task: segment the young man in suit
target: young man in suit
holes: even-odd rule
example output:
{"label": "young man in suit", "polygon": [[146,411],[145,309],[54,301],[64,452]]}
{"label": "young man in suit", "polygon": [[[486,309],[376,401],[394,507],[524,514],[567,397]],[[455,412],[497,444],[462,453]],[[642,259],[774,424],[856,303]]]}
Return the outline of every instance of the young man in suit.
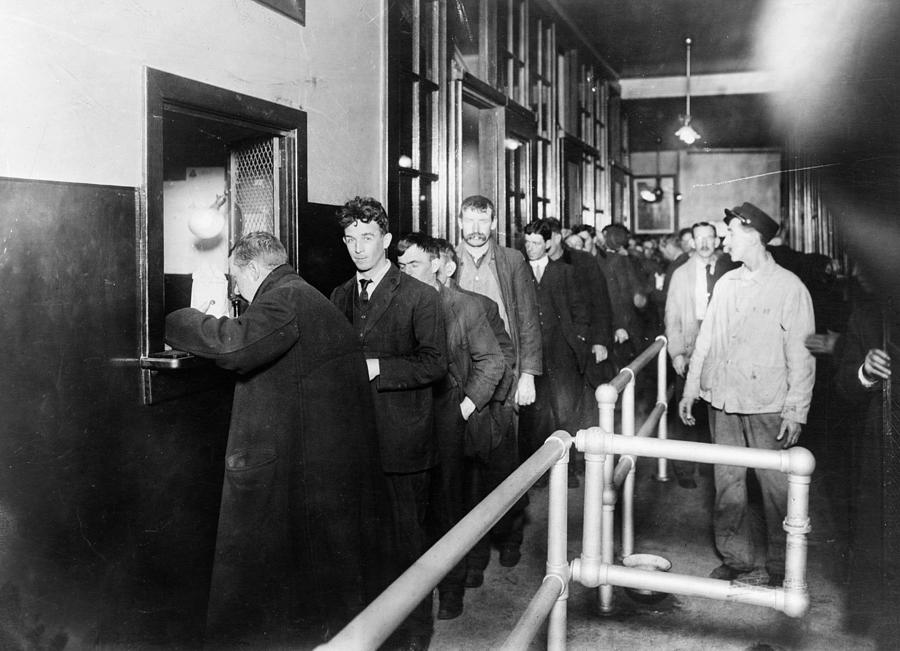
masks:
{"label": "young man in suit", "polygon": [[[338,214],[344,242],[357,270],[356,276],[334,290],[330,299],[353,324],[363,348],[376,410],[375,419],[383,471],[386,477],[393,520],[398,574],[406,569],[426,551],[428,542],[425,520],[433,472],[438,460],[438,449],[434,429],[433,387],[447,373],[446,346],[443,318],[438,294],[430,287],[399,271],[387,258],[387,250],[391,242],[387,216],[381,204],[372,198],[356,197],[344,205]],[[413,611],[399,631],[407,637],[401,642],[409,649],[427,649],[433,628],[430,596]]]}
{"label": "young man in suit", "polygon": [[591,352],[589,341],[589,309],[583,293],[578,287],[573,266],[548,257],[548,250],[553,233],[549,220],[538,219],[525,226],[525,248],[537,293],[544,366],[544,372],[536,381],[536,402],[522,411],[521,439],[526,447],[522,456],[532,454],[554,430],[563,429],[572,433],[580,426],[580,408],[583,395],[583,372]]}
{"label": "young man in suit", "polygon": [[[431,512],[436,538],[446,534],[465,514],[465,458],[486,440],[489,447],[492,434],[490,425],[489,404],[505,373],[506,365],[503,354],[478,299],[451,286],[445,286],[438,281],[437,273],[441,263],[439,247],[434,238],[423,233],[412,233],[403,237],[398,244],[398,265],[402,272],[434,288],[440,298],[445,323],[448,359],[448,374],[435,388],[436,429],[439,449],[439,466],[434,487]],[[439,584],[438,619],[453,619],[462,613],[466,564],[462,560]]]}

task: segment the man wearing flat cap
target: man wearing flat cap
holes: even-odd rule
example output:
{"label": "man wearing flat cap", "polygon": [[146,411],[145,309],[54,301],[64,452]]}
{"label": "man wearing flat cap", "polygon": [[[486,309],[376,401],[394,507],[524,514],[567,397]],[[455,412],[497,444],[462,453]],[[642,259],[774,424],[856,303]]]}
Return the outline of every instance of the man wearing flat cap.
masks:
{"label": "man wearing flat cap", "polygon": [[[808,412],[815,376],[815,360],[804,345],[804,339],[815,332],[812,301],[806,288],[797,276],[777,264],[765,247],[778,230],[778,225],[768,214],[747,201],[740,206],[725,211],[728,230],[724,244],[734,260],[743,265],[725,274],[717,283],[697,337],[679,409],[682,421],[689,426],[695,423],[691,408],[699,397],[708,402],[711,439],[717,444],[767,449],[789,448],[797,443]],[[715,471],[716,499],[713,520],[717,549],[724,562],[709,575],[713,578],[731,580],[756,569],[752,512],[747,500],[747,468],[717,464]],[[782,526],[787,506],[787,477],[779,471],[755,470],[761,488],[766,532],[765,567],[771,587],[783,583],[786,537]]]}

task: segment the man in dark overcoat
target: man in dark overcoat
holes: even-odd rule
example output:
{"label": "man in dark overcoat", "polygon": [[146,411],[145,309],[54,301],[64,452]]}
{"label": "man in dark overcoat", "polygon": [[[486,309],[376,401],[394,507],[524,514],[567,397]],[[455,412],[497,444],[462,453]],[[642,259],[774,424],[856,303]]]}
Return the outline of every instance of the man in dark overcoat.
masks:
{"label": "man in dark overcoat", "polygon": [[327,299],[298,276],[288,264],[284,247],[272,234],[259,232],[246,235],[235,245],[230,261],[237,292],[251,304],[239,318],[217,318],[192,308],[179,309],[166,317],[166,339],[171,346],[213,360],[218,366],[237,373],[225,463],[225,473],[208,615],[208,635],[234,640],[236,636],[265,635],[274,642],[281,635],[314,643],[350,620],[374,594],[366,594],[364,572],[384,564],[375,551],[378,498],[384,492],[376,473],[377,453],[373,410],[363,355],[353,329]]}
{"label": "man in dark overcoat", "polygon": [[536,402],[522,411],[521,439],[527,447],[522,456],[531,455],[557,428],[572,432],[578,429],[581,416],[580,408],[583,396],[583,372],[590,355],[589,334],[589,310],[583,294],[577,287],[574,268],[557,260],[551,260],[547,254],[553,231],[548,220],[538,219],[525,226],[525,249],[531,267],[537,294],[542,338],[544,372],[536,381]]}
{"label": "man in dark overcoat", "polygon": [[[433,386],[448,372],[443,318],[438,295],[431,287],[401,272],[386,258],[391,239],[387,216],[380,202],[368,197],[356,197],[341,208],[338,218],[348,252],[357,269],[356,275],[333,291],[331,299],[352,324],[363,347],[376,411],[376,423],[381,455],[381,464],[388,486],[398,574],[406,569],[427,550],[429,538],[425,523],[434,471],[438,461],[438,449],[434,426]],[[427,648],[433,628],[431,594],[417,606],[398,631],[396,642],[408,649]]]}

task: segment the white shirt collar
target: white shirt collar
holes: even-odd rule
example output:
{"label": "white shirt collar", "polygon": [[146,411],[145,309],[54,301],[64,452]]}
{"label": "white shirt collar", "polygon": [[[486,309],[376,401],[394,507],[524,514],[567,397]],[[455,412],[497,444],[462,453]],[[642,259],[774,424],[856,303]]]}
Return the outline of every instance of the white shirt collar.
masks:
{"label": "white shirt collar", "polygon": [[[367,292],[370,297],[373,295],[375,289],[387,273],[391,266],[390,262],[385,258],[385,263],[381,269],[368,279],[372,281],[367,287]],[[359,293],[359,281],[365,278],[360,272],[357,272],[356,277],[356,289]]]}

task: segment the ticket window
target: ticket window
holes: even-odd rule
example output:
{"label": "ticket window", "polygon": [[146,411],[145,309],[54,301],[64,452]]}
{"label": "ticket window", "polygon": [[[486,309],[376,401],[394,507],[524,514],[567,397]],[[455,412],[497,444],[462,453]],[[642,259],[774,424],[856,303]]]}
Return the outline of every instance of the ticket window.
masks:
{"label": "ticket window", "polygon": [[228,258],[231,248],[242,235],[254,231],[272,232],[285,244],[291,264],[297,265],[297,206],[305,200],[304,150],[305,134],[305,113],[153,70],[148,70],[147,189],[140,263],[143,267],[142,308],[144,323],[140,362],[145,403],[151,404],[209,386],[210,364],[178,351],[173,351],[164,343],[164,315],[183,307],[194,307],[218,317],[236,317],[245,304],[233,294],[228,274]]}

